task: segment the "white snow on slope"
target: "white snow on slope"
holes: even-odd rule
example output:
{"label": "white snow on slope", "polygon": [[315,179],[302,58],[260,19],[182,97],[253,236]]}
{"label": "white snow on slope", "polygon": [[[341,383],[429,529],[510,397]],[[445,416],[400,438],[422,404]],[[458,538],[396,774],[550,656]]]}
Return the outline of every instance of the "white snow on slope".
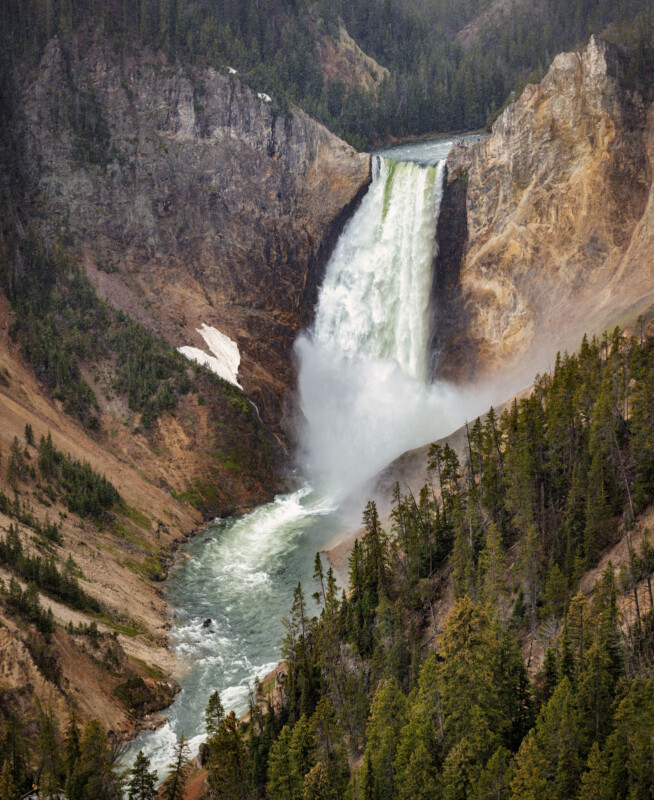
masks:
{"label": "white snow on slope", "polygon": [[225,380],[242,389],[237,379],[240,362],[240,354],[237,343],[216,329],[203,323],[201,328],[196,330],[201,335],[212,355],[210,355],[198,348],[190,346],[184,346],[177,349],[189,359],[201,364],[205,364],[216,374]]}

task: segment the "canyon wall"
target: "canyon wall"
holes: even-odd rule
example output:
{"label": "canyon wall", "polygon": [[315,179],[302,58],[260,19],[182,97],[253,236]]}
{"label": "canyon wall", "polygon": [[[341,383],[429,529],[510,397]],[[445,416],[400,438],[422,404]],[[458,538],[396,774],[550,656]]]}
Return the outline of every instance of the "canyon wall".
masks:
{"label": "canyon wall", "polygon": [[463,380],[518,368],[528,376],[543,368],[557,349],[575,348],[583,332],[599,333],[608,325],[627,322],[648,309],[654,299],[654,260],[652,183],[654,110],[621,84],[621,63],[611,46],[593,37],[583,51],[558,55],[540,86],[527,85],[521,97],[501,114],[487,139],[471,147],[454,147],[448,159],[448,182],[439,235],[441,253],[437,269],[440,351],[438,372],[444,376]]}
{"label": "canyon wall", "polygon": [[117,58],[108,43],[80,34],[63,45],[55,38],[21,89],[23,105],[19,137],[24,147],[24,165],[31,190],[30,207],[50,232],[58,227],[69,237],[101,294],[176,346],[205,346],[196,329],[204,322],[236,340],[241,352],[241,383],[269,426],[277,429],[293,378],[291,348],[298,328],[308,321],[326,258],[350,208],[369,182],[369,156],[361,155],[295,107],[281,111],[275,98],[253,92],[235,75],[167,64],[164,56],[138,51]]}
{"label": "canyon wall", "polygon": [[[283,489],[291,451],[283,421],[294,382],[292,347],[298,328],[308,323],[325,262],[346,218],[369,182],[370,162],[297,108],[280,108],[276,98],[261,97],[232,74],[167,65],[165,57],[135,48],[118,56],[109,43],[84,30],[50,42],[38,63],[17,69],[13,140],[1,142],[0,155],[16,183],[5,234],[0,234],[0,268],[6,269],[12,236],[21,247],[31,230],[50,243],[57,239],[86,272],[99,295],[175,347],[190,346],[209,352],[198,330],[207,323],[235,341],[240,351],[239,389],[190,371],[194,386],[148,426],[118,386],[116,357],[105,347],[79,358],[80,371],[97,399],[96,423],[91,430],[37,379],[11,328],[17,312],[0,292],[0,533],[14,526],[25,553],[31,557],[42,551],[63,569],[70,556],[82,588],[100,603],[101,615],[73,609],[41,590],[40,604],[53,610],[55,631],[47,642],[0,600],[0,722],[10,711],[33,721],[35,695],[52,706],[64,723],[66,707],[75,704],[83,720],[100,715],[106,727],[125,735],[158,721],[149,715],[168,704],[175,692],[173,655],[167,650],[167,607],[160,588],[172,550],[209,516],[245,512]],[[113,482],[124,502],[96,518],[74,514],[59,498],[46,497],[39,482],[37,442],[50,433],[58,450],[86,463]],[[12,449],[22,452],[25,473],[10,480],[8,466]],[[49,519],[59,524],[58,542],[44,542],[39,532]],[[18,255],[15,281],[31,269],[30,260]],[[0,578],[8,587],[13,573],[3,563]],[[25,439],[26,424],[33,432],[34,444]],[[47,652],[49,672],[37,659]]]}

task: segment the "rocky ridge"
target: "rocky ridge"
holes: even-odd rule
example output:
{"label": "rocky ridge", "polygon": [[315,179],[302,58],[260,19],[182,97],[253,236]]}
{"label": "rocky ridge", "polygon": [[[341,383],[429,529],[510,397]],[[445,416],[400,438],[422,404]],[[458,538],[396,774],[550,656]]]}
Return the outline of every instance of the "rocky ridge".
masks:
{"label": "rocky ridge", "polygon": [[654,109],[621,86],[621,65],[613,47],[594,37],[583,51],[558,55],[540,86],[528,85],[519,99],[501,114],[487,139],[471,148],[454,147],[448,159],[448,177],[439,237],[441,252],[438,265],[439,304],[443,317],[439,374],[464,380],[522,368],[529,377],[558,350],[575,346],[584,330],[592,334],[647,309],[654,299],[654,259],[652,182]]}
{"label": "rocky ridge", "polygon": [[[73,610],[40,592],[41,605],[53,611],[56,629],[48,650],[61,672],[45,678],[29,645],[31,631],[0,602],[0,695],[3,712],[16,711],[28,721],[33,717],[35,695],[51,704],[63,722],[66,707],[76,705],[83,720],[100,713],[106,727],[126,734],[155,721],[146,715],[169,702],[176,689],[170,678],[176,667],[167,645],[167,608],[158,583],[174,548],[203,522],[201,516],[242,512],[268,499],[285,485],[281,462],[290,454],[282,421],[293,382],[292,347],[297,329],[308,322],[324,263],[346,217],[369,181],[369,157],[359,154],[297,109],[283,110],[243,84],[237,76],[167,65],[165,57],[137,50],[121,59],[95,34],[82,30],[65,41],[51,40],[37,66],[17,77],[20,108],[14,128],[24,195],[16,200],[14,225],[19,239],[35,228],[47,242],[57,237],[86,272],[101,296],[174,346],[193,345],[207,350],[198,330],[204,322],[234,339],[240,349],[239,390],[224,391],[202,378],[200,391],[181,395],[174,413],[164,412],[149,429],[113,388],[115,365],[104,355],[80,366],[98,401],[99,431],[89,432],[40,386],[9,333],[14,311],[0,294],[0,492],[16,497],[37,523],[60,520],[61,544],[45,545],[27,524],[17,524],[24,551],[33,556],[46,547],[60,565],[72,555],[83,589],[102,603],[97,638],[84,633],[94,617]],[[25,444],[24,425],[30,424],[36,440],[50,432],[56,447],[105,475],[116,486],[126,504],[103,520],[81,519],[43,496],[37,479],[7,481],[7,458],[16,436],[30,466],[36,465],[36,449]],[[15,516],[0,514],[0,534],[16,523]],[[12,574],[2,567],[0,577],[7,586]]]}

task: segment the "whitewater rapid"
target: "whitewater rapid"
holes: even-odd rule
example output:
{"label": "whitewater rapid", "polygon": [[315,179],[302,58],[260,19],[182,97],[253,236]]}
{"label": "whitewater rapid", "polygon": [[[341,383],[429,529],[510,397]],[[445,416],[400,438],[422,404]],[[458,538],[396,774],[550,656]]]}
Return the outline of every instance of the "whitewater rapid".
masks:
{"label": "whitewater rapid", "polygon": [[246,712],[251,684],[278,664],[283,627],[280,619],[289,613],[295,586],[301,580],[309,603],[314,589],[312,576],[315,553],[343,529],[343,501],[354,493],[364,507],[366,482],[401,452],[444,436],[463,423],[467,415],[484,410],[485,399],[429,380],[429,349],[434,330],[434,263],[437,253],[436,231],[444,181],[444,162],[452,142],[441,140],[408,146],[374,156],[371,186],[339,239],[325,272],[313,327],[297,340],[299,399],[301,410],[299,468],[309,482],[292,494],[283,496],[240,519],[217,520],[183,549],[186,557],[172,572],[166,594],[172,610],[171,643],[182,667],[180,695],[165,713],[165,724],[158,730],[141,733],[129,750],[128,764],[142,748],[163,780],[173,747],[183,732],[195,750],[204,737],[204,709],[212,691],[219,691],[226,711]]}

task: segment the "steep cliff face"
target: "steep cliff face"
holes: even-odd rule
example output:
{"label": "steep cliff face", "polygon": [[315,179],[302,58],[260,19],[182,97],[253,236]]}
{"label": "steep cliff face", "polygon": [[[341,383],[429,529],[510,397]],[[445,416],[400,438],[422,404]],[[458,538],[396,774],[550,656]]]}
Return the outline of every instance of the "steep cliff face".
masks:
{"label": "steep cliff face", "polygon": [[594,38],[582,52],[558,55],[540,86],[527,86],[519,100],[504,111],[487,140],[471,148],[455,147],[448,160],[448,187],[446,203],[455,222],[451,239],[444,247],[438,267],[439,280],[444,289],[445,314],[452,326],[442,326],[441,374],[462,378],[520,365],[531,372],[557,349],[573,345],[584,330],[594,332],[648,306],[654,298],[654,262],[652,202],[652,110],[620,87],[620,63],[608,45]]}
{"label": "steep cliff face", "polygon": [[177,346],[206,347],[196,330],[203,322],[234,338],[242,353],[240,381],[269,426],[279,424],[282,401],[293,382],[290,353],[296,330],[309,319],[324,260],[349,208],[369,181],[369,161],[300,111],[276,114],[266,96],[258,96],[232,75],[221,75],[210,69],[186,70],[143,52],[118,60],[104,43],[88,43],[82,35],[63,46],[55,39],[50,43],[37,70],[23,88],[22,138],[28,179],[33,188],[30,207],[37,209],[45,227],[68,232],[101,294]]}
{"label": "steep cliff face", "polygon": [[337,36],[324,35],[317,40],[317,61],[323,74],[327,80],[341,81],[345,86],[358,88],[368,91],[376,91],[385,79],[390,77],[390,71],[379,64],[371,57],[362,51],[356,42],[351,38],[342,22],[339,26]]}

